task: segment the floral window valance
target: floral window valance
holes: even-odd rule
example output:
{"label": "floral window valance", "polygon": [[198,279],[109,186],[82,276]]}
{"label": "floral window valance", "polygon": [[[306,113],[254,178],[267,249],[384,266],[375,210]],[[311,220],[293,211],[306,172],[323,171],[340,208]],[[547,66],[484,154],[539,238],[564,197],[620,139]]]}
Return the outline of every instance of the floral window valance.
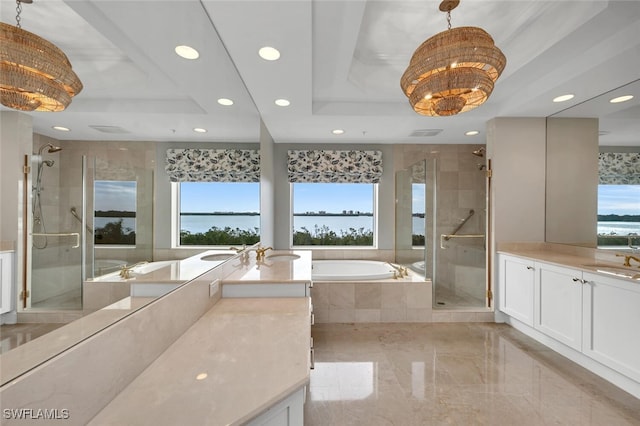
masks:
{"label": "floral window valance", "polygon": [[599,154],[599,184],[622,185],[640,185],[640,153],[617,153],[608,152]]}
{"label": "floral window valance", "polygon": [[171,182],[260,182],[260,155],[258,150],[223,149],[167,149],[165,169]]}
{"label": "floral window valance", "polygon": [[293,150],[288,152],[288,182],[329,183],[378,183],[383,172],[381,151],[311,150]]}

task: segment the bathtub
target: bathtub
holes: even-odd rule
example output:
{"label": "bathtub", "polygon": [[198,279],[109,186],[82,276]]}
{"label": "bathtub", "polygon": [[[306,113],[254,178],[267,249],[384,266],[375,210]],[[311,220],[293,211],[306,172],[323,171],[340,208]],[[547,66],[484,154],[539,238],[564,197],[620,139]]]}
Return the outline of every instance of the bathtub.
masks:
{"label": "bathtub", "polygon": [[380,280],[394,278],[394,268],[387,263],[379,261],[363,260],[314,260],[312,263],[312,279],[315,281],[357,281]]}

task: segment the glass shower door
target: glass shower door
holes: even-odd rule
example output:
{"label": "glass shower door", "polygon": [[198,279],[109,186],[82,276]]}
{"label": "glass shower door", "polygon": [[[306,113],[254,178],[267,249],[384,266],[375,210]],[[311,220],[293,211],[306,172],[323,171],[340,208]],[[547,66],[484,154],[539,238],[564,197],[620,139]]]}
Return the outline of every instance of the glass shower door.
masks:
{"label": "glass shower door", "polygon": [[433,192],[431,199],[434,222],[430,224],[431,234],[430,243],[433,248],[432,260],[433,266],[433,292],[434,308],[450,309],[481,308],[488,307],[486,267],[486,177],[484,161],[478,158],[472,149],[464,145],[452,152],[441,153],[439,157],[433,159],[432,173],[428,174]]}
{"label": "glass shower door", "polygon": [[83,234],[82,225],[75,220],[71,213],[72,206],[78,204],[82,205],[85,171],[83,162],[73,160],[75,156],[62,153],[63,148],[56,147],[32,156],[32,187],[30,217],[31,272],[28,277],[29,296],[25,307],[40,310],[82,310],[82,290]]}

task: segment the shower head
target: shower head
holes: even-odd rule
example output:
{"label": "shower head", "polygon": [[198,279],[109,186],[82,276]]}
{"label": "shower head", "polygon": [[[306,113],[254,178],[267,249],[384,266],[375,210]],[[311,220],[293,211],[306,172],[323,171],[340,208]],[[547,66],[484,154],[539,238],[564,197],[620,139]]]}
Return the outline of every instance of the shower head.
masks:
{"label": "shower head", "polygon": [[485,149],[486,148],[482,147],[478,149],[473,151],[472,154],[479,157],[484,157]]}
{"label": "shower head", "polygon": [[41,155],[44,149],[47,148],[48,148],[47,152],[50,153],[54,153],[62,150],[62,148],[58,146],[55,146],[50,143],[44,145],[39,148],[38,155]]}
{"label": "shower head", "polygon": [[54,161],[52,160],[47,160],[43,161],[43,162],[46,166],[51,167],[54,165]]}

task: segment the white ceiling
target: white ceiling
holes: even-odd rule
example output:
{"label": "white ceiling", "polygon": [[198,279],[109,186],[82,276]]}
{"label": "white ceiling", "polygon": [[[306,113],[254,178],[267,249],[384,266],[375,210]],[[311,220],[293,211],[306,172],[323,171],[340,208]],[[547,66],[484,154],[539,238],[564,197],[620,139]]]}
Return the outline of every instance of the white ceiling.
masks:
{"label": "white ceiling", "polygon": [[[277,143],[484,143],[486,122],[494,117],[544,117],[554,115],[600,118],[601,145],[640,146],[640,1],[536,0],[463,0],[452,13],[452,26],[479,26],[487,31],[507,57],[507,66],[488,101],[477,109],[452,117],[424,117],[413,112],[398,83],[415,48],[427,38],[447,28],[446,15],[438,10],[439,1],[293,0],[284,1],[248,0],[115,1],[111,0],[38,0],[22,6],[21,27],[53,42],[65,52],[85,87],[66,111],[57,113],[33,113],[35,131],[58,139],[258,142],[260,118]],[[190,62],[175,55],[174,46],[187,43],[200,51],[200,58]],[[1,21],[15,25],[15,0],[0,0]],[[270,63],[257,56],[258,49],[266,44],[280,49],[281,60]],[[615,105],[607,101],[616,94],[635,94],[633,101]],[[555,96],[573,92],[576,98],[561,104],[551,102]],[[417,130],[442,129],[437,136],[409,136]],[[222,97],[235,100],[232,107],[224,107],[215,102]],[[292,101],[289,107],[278,107],[273,102],[280,97]],[[55,125],[70,127],[72,132],[63,133],[50,128]],[[463,136],[468,129],[481,131],[477,136]],[[338,137],[330,132],[338,127],[346,132]],[[193,127],[207,128],[208,133],[194,133]],[[594,98],[607,92],[603,101]]]}

